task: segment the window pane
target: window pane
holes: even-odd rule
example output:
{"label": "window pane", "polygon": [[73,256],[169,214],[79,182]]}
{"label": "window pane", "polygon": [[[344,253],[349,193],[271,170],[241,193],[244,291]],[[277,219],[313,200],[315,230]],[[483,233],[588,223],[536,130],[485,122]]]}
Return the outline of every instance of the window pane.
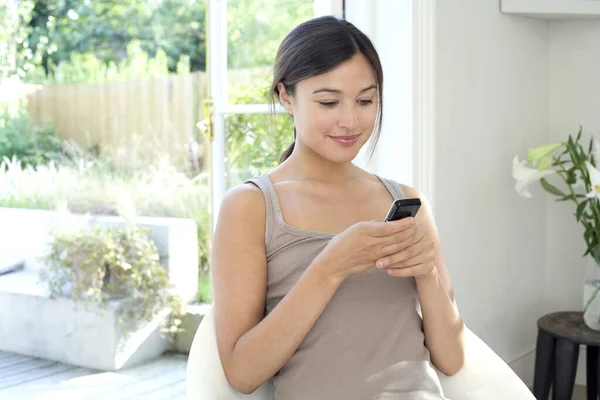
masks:
{"label": "window pane", "polygon": [[226,167],[227,172],[226,181],[227,189],[244,182],[244,180],[264,173],[278,165],[280,156],[293,140],[293,122],[289,114],[236,114],[226,117],[227,141],[227,150]]}
{"label": "window pane", "polygon": [[255,96],[240,96],[240,86],[254,85],[256,80],[272,77],[272,68],[275,55],[280,42],[291,29],[303,21],[310,19],[314,16],[314,0],[229,0],[227,4],[228,66],[228,90],[230,102],[240,104],[265,103],[267,99],[267,92],[254,92]]}

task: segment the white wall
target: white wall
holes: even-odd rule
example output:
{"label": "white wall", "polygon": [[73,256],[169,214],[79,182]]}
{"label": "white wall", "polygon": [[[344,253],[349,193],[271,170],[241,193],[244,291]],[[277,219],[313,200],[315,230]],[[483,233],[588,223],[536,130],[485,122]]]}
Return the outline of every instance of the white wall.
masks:
{"label": "white wall", "polygon": [[546,196],[539,190],[534,190],[534,199],[524,199],[516,194],[511,176],[511,160],[518,153],[524,156],[525,149],[548,141],[549,49],[548,23],[537,20],[507,16],[500,13],[498,0],[437,1],[437,12],[436,159],[436,217],[459,308],[466,324],[515,369],[526,383],[531,383],[533,370],[531,363],[536,336],[536,320],[547,311],[547,294],[543,283],[547,273],[546,232]]}

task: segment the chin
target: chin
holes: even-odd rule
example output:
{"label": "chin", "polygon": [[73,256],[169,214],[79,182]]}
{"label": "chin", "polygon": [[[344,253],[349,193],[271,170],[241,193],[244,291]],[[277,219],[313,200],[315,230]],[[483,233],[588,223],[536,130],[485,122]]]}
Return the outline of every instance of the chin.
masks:
{"label": "chin", "polygon": [[338,164],[344,164],[353,162],[357,156],[361,148],[360,146],[355,149],[351,149],[343,150],[336,149],[332,151],[328,151],[325,153],[319,153],[322,157],[331,162]]}

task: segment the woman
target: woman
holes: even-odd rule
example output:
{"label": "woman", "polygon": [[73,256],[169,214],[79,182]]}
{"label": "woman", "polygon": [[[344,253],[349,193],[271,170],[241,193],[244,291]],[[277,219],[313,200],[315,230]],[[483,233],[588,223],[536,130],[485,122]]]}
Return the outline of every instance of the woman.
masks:
{"label": "woman", "polygon": [[[223,200],[214,239],[212,273],[218,347],[224,371],[231,385],[240,392],[249,394],[273,377],[276,398],[287,399],[444,399],[440,384],[431,363],[447,376],[456,373],[464,363],[463,324],[456,307],[447,269],[441,254],[437,230],[426,200],[416,189],[370,174],[351,163],[371,136],[375,145],[381,128],[383,76],[380,61],[371,41],[351,23],[331,17],[320,17],[299,25],[282,41],[275,60],[272,94],[294,119],[294,144],[283,154],[280,166],[229,191]],[[423,205],[415,218],[383,223],[394,198],[421,197]]]}

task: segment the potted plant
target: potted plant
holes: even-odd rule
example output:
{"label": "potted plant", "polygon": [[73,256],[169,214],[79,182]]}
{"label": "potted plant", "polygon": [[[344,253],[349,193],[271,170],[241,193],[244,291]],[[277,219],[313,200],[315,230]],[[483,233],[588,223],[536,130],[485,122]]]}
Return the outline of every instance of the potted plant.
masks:
{"label": "potted plant", "polygon": [[[576,136],[569,135],[567,141],[542,145],[529,150],[526,161],[520,161],[517,155],[513,158],[512,175],[516,182],[516,192],[525,197],[532,197],[528,189],[533,182],[539,182],[544,190],[557,198],[556,201],[568,201],[573,203],[575,219],[584,226],[583,238],[586,244],[586,250],[583,256],[589,256],[595,265],[600,266],[600,173],[597,166],[600,161],[600,143],[591,138],[585,147],[581,144],[582,132],[581,127]],[[600,290],[600,280],[596,279],[586,280],[584,287],[584,320],[587,326],[595,330],[600,330],[600,297],[597,296]],[[563,184],[564,188],[560,188],[552,184],[547,180],[551,176],[559,177]]]}
{"label": "potted plant", "polygon": [[145,230],[134,225],[126,225],[115,227],[103,227],[95,226],[91,229],[68,232],[53,232],[49,252],[41,261],[47,266],[39,272],[41,281],[47,283],[52,297],[67,296],[88,306],[93,304],[105,307],[109,302],[118,303],[117,314],[125,332],[132,332],[140,323],[149,322],[161,314],[159,325],[164,333],[178,333],[182,317],[185,313],[185,304],[175,292],[169,281],[167,273],[161,264],[157,249]]}

